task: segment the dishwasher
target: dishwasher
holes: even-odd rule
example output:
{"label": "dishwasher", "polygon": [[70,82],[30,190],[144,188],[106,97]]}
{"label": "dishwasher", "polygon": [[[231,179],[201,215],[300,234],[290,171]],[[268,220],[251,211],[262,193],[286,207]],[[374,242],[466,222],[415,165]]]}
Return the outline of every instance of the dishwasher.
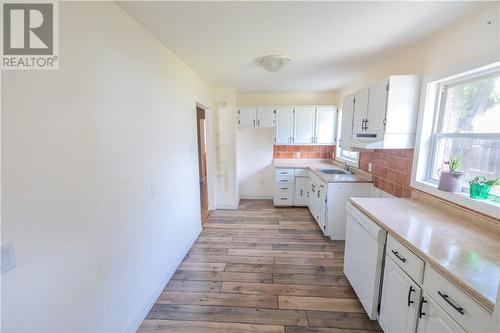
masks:
{"label": "dishwasher", "polygon": [[344,264],[344,272],[346,276],[351,284],[370,319],[374,320],[377,319],[383,268],[383,262],[387,232],[350,203],[348,203],[346,208],[347,212],[345,249]]}

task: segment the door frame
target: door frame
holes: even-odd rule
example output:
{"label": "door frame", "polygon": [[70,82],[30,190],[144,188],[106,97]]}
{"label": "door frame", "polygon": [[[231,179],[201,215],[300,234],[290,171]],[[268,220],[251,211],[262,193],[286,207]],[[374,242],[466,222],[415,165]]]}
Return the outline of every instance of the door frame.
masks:
{"label": "door frame", "polygon": [[[205,112],[206,150],[207,183],[208,201],[208,210],[210,211],[215,210],[215,152],[214,147],[213,126],[213,122],[214,122],[212,109],[198,102],[197,101],[193,113],[196,123],[197,121],[197,112],[196,108],[202,108]],[[196,126],[195,130],[196,140],[196,157],[197,175],[199,175],[198,147],[197,128]]]}

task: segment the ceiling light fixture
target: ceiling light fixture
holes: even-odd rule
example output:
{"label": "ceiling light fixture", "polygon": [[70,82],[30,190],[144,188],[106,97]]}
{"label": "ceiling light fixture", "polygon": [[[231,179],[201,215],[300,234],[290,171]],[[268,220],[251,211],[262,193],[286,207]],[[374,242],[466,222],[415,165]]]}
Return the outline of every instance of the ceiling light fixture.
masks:
{"label": "ceiling light fixture", "polygon": [[259,63],[264,69],[270,72],[277,72],[282,70],[289,66],[292,60],[288,57],[281,55],[269,55],[261,58],[260,57]]}

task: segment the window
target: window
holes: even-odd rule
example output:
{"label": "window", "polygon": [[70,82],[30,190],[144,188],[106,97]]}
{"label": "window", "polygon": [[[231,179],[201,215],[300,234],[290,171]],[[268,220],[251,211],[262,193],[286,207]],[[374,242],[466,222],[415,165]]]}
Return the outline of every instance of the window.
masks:
{"label": "window", "polygon": [[[481,72],[462,76],[449,80],[442,81],[437,85],[436,104],[436,111],[434,117],[434,130],[431,138],[432,144],[430,151],[428,177],[429,182],[437,183],[443,162],[452,158],[459,159],[459,165],[458,170],[464,172],[463,181],[463,190],[468,192],[468,181],[477,176],[483,176],[489,179],[500,176],[500,67]],[[495,186],[490,193],[500,197],[500,186]]]}
{"label": "window", "polygon": [[337,129],[337,142],[336,159],[347,163],[352,165],[356,167],[358,166],[358,158],[359,154],[360,153],[351,151],[341,148],[339,144],[338,143],[341,136],[342,116],[342,110],[340,109],[338,110]]}

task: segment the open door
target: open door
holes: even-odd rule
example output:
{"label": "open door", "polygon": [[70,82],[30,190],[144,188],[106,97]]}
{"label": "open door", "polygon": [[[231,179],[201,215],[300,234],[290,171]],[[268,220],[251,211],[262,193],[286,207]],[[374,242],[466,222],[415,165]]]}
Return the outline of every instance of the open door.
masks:
{"label": "open door", "polygon": [[207,176],[206,147],[206,125],[205,110],[199,107],[196,108],[197,114],[197,126],[198,140],[199,174],[200,192],[201,214],[201,223],[203,224],[207,219],[209,214],[208,207],[208,199]]}

